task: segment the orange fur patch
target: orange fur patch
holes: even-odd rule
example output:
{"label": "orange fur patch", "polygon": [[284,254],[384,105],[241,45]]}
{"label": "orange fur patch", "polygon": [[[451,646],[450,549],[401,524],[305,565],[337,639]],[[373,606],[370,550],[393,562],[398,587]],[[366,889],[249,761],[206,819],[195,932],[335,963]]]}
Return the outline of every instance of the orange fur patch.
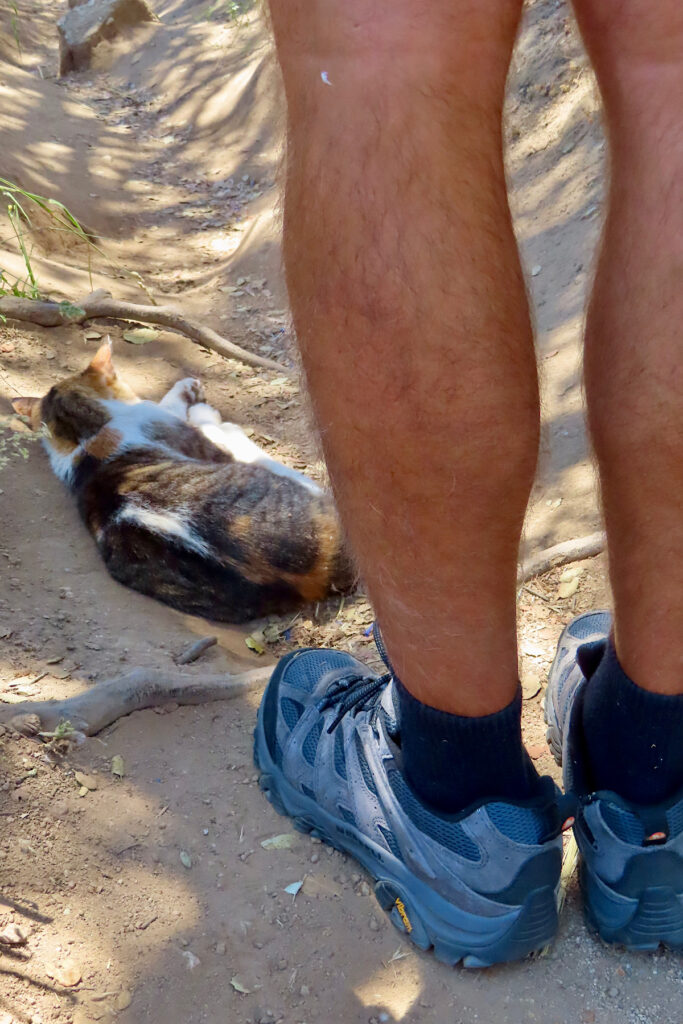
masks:
{"label": "orange fur patch", "polygon": [[104,460],[115,453],[123,439],[123,435],[121,432],[108,427],[103,427],[85,446],[85,451],[90,455],[99,460]]}

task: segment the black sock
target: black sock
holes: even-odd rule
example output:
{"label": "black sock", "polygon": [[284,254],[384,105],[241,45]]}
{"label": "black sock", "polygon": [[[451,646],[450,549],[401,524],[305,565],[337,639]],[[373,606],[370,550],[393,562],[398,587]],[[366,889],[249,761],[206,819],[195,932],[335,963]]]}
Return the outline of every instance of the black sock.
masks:
{"label": "black sock", "polygon": [[628,801],[639,804],[656,804],[668,799],[683,787],[683,695],[675,696],[652,693],[639,687],[624,673],[610,639],[596,668],[591,674],[591,651],[586,651],[583,659],[579,649],[579,661],[584,672],[589,678],[585,693],[583,709],[583,732],[594,789],[612,790]]}
{"label": "black sock", "polygon": [[513,701],[499,712],[479,717],[466,717],[438,710],[420,702],[408,692],[399,680],[395,679],[404,776],[413,790],[424,802],[445,813],[456,813],[479,800],[494,797],[506,799],[525,799],[537,795],[539,778],[523,746],[521,735],[521,690],[517,693]]}

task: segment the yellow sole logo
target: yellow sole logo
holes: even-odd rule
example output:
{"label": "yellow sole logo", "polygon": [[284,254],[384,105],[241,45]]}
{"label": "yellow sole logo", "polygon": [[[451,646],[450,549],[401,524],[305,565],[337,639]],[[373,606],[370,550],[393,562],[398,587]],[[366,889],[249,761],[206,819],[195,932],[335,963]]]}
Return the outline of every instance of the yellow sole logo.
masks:
{"label": "yellow sole logo", "polygon": [[400,898],[396,898],[395,905],[398,911],[404,925],[407,933],[412,932],[412,925],[408,917],[404,904]]}

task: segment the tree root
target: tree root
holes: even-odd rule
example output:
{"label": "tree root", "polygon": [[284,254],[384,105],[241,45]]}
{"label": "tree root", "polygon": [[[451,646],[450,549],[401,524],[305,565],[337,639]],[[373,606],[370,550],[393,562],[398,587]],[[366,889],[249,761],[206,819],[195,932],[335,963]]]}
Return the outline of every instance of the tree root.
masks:
{"label": "tree root", "polygon": [[526,559],[521,565],[518,572],[518,584],[521,584],[536,576],[540,575],[557,566],[595,556],[601,553],[605,547],[606,540],[604,532],[599,532],[573,540],[562,542]]}
{"label": "tree root", "polygon": [[259,688],[266,682],[272,670],[271,665],[234,675],[215,675],[192,678],[180,672],[169,670],[157,671],[138,668],[125,675],[103,682],[70,699],[0,704],[0,724],[5,724],[26,735],[36,735],[40,732],[54,732],[60,723],[69,722],[73,729],[88,736],[94,735],[116,720],[137,710],[171,704],[180,705],[193,705],[219,700],[227,700]]}
{"label": "tree root", "polygon": [[211,329],[169,307],[139,304],[115,299],[105,289],[98,289],[76,304],[71,304],[29,299],[8,295],[0,298],[0,315],[12,319],[49,327],[73,323],[79,324],[91,319],[100,317],[147,323],[162,326],[184,335],[194,342],[227,358],[239,360],[245,364],[291,375],[291,371],[276,361],[254,354],[224,338]]}

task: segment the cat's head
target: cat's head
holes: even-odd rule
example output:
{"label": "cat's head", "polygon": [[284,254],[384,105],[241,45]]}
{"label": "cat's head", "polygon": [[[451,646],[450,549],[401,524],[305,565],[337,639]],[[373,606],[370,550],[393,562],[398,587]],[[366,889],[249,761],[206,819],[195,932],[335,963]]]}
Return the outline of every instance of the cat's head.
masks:
{"label": "cat's head", "polygon": [[111,418],[102,400],[115,399],[132,403],[138,399],[135,393],[119,378],[113,364],[111,342],[109,338],[99,349],[86,368],[81,372],[69,377],[55,385],[42,397],[24,397],[13,399],[12,404],[16,412],[26,417],[33,430],[47,429],[49,444],[65,454],[98,432]]}

